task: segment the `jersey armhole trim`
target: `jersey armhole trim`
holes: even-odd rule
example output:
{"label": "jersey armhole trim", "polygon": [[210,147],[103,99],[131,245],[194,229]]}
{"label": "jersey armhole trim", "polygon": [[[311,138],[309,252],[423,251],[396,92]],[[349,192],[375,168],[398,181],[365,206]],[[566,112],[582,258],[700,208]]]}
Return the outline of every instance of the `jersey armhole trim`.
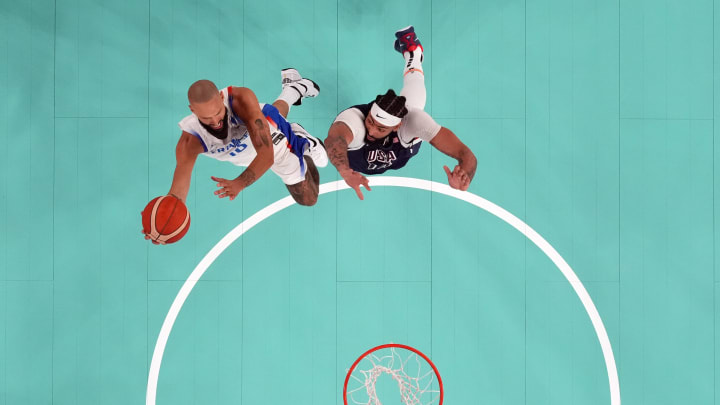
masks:
{"label": "jersey armhole trim", "polygon": [[208,152],[208,149],[205,143],[202,138],[197,132],[193,131],[189,131],[189,133],[196,137],[201,143],[203,147],[204,151],[204,152]]}

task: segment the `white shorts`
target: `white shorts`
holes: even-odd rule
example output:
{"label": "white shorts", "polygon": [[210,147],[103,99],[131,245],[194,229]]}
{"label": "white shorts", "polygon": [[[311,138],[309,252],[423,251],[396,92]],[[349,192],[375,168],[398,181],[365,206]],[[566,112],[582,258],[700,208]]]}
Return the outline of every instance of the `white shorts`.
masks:
{"label": "white shorts", "polygon": [[[273,134],[274,146],[274,163],[271,167],[272,171],[281,178],[286,185],[293,185],[301,182],[305,180],[305,173],[307,166],[301,167],[299,158],[291,150],[288,146],[286,140],[275,143],[275,134]],[[303,127],[295,123],[290,123],[292,130],[298,135],[307,134]]]}

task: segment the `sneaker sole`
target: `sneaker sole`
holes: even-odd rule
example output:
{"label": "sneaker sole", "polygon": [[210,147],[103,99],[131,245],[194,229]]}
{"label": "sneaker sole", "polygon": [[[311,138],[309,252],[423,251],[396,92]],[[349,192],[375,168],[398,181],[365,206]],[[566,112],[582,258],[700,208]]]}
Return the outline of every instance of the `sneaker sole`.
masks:
{"label": "sneaker sole", "polygon": [[[319,85],[315,82],[313,80],[304,78],[305,79],[310,81],[319,94],[320,90],[320,89]],[[301,98],[296,101],[293,105],[298,106],[302,104],[302,97],[303,99],[302,95]],[[316,97],[317,95],[316,96],[312,96],[312,97]]]}

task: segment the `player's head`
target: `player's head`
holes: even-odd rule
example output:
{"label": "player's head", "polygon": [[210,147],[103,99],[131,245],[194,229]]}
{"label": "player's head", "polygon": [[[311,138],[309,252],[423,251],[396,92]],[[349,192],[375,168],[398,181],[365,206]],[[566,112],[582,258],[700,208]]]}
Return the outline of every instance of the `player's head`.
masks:
{"label": "player's head", "polygon": [[201,123],[217,131],[223,130],[225,125],[225,120],[226,110],[223,101],[223,95],[217,88],[213,82],[208,80],[198,80],[191,85],[188,91],[189,106],[191,110],[198,118]]}
{"label": "player's head", "polygon": [[388,136],[391,132],[395,131],[399,128],[401,120],[408,112],[405,105],[406,101],[405,96],[398,96],[391,88],[385,95],[378,95],[375,101],[372,105],[370,112],[365,120],[365,126],[367,130],[367,141],[375,142]]}

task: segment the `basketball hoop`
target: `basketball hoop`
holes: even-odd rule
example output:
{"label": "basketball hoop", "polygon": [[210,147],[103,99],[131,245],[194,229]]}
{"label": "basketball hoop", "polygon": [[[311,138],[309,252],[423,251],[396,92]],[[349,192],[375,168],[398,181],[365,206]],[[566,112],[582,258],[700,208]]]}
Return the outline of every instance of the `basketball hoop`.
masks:
{"label": "basketball hoop", "polygon": [[375,386],[379,377],[385,374],[389,375],[398,385],[402,401],[406,405],[442,405],[444,392],[441,377],[436,367],[428,357],[418,350],[406,345],[391,343],[375,347],[362,354],[352,365],[347,374],[344,385],[343,398],[345,405],[382,405]]}

